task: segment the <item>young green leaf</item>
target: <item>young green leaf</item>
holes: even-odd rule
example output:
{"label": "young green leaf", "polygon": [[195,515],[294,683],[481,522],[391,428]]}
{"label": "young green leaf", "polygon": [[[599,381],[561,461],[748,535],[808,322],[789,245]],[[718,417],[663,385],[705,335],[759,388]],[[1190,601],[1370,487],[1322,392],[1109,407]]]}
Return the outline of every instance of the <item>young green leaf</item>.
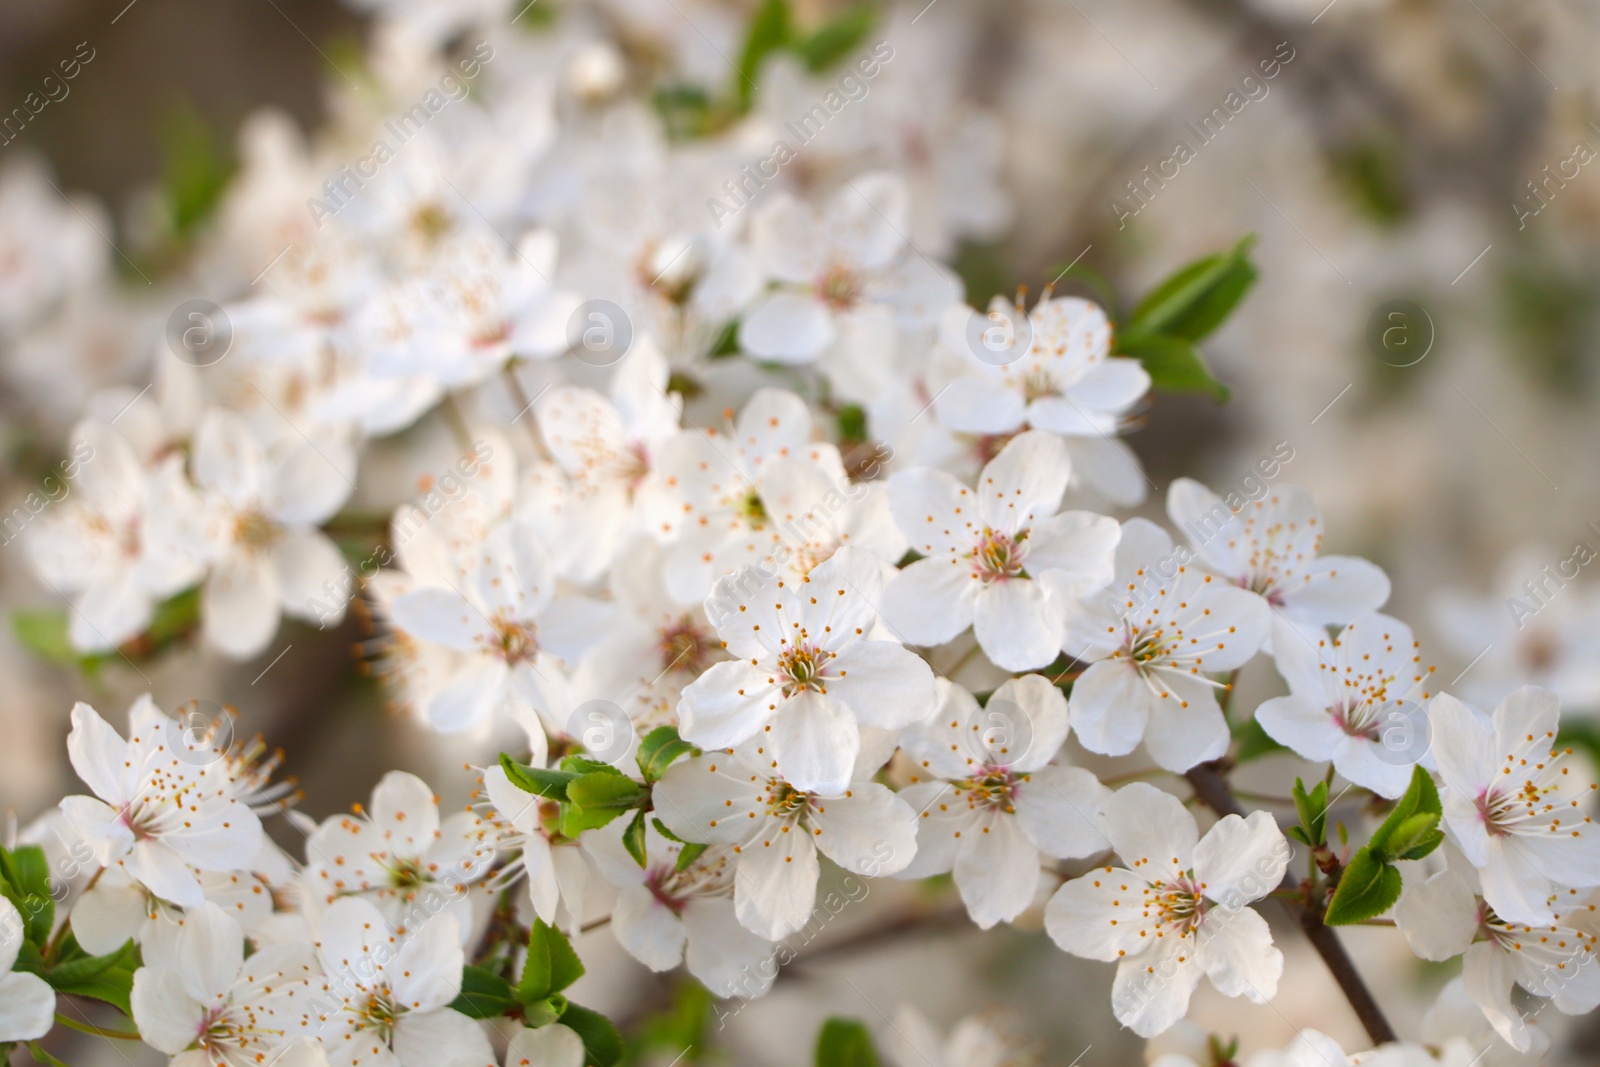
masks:
{"label": "young green leaf", "polygon": [[814,1060],[816,1067],[879,1067],[880,1061],[868,1030],[860,1020],[832,1018],[825,1021],[818,1037]]}
{"label": "young green leaf", "polygon": [[1297,777],[1292,793],[1300,825],[1290,828],[1289,834],[1314,849],[1325,844],[1325,825],[1328,802],[1327,782],[1320,782],[1307,794],[1302,780]]}
{"label": "young green leaf", "polygon": [[681,849],[675,867],[675,871],[682,872],[689,867],[706,851],[709,846],[703,843],[685,843]]}
{"label": "young green leaf", "polygon": [[54,920],[54,901],[50,889],[49,864],[41,847],[28,845],[11,850],[0,849],[0,871],[5,883],[0,888],[16,907],[23,921],[24,939],[42,947],[48,942]]}
{"label": "young green leaf", "polygon": [[641,742],[636,757],[637,762],[644,780],[651,783],[658,781],[672,763],[694,750],[694,746],[681,740],[676,729],[671,726],[661,726],[649,732]]}
{"label": "young green leaf", "polygon": [[1375,857],[1368,848],[1362,848],[1355,853],[1344,870],[1323,921],[1329,926],[1348,925],[1376,917],[1387,911],[1399,898],[1402,887],[1402,878],[1397,868]]}
{"label": "young green leaf", "polygon": [[765,0],[753,16],[736,70],[734,93],[741,111],[748,111],[752,103],[761,65],[769,54],[788,45],[791,40],[789,7],[786,0]]}
{"label": "young green leaf", "polygon": [[100,956],[82,955],[67,962],[58,964],[47,971],[46,978],[54,988],[61,989],[76,986],[99,977],[114,968],[120,967],[133,972],[141,966],[139,949],[131,938],[124,946],[115,952]]}
{"label": "young green leaf", "polygon": [[597,1012],[570,1003],[558,1021],[575,1031],[583,1042],[589,1061],[597,1067],[611,1067],[622,1057],[623,1045],[621,1035],[609,1019]]}
{"label": "young green leaf", "polygon": [[500,764],[512,784],[525,791],[553,800],[565,800],[567,785],[579,775],[563,771],[537,768],[516,762],[507,754],[501,753]]}
{"label": "young green leaf", "polygon": [[863,3],[843,11],[812,34],[794,43],[795,50],[811,73],[821,73],[854,51],[871,31],[877,20],[877,10],[873,4]]}
{"label": "young green leaf", "polygon": [[1153,388],[1168,392],[1198,392],[1207,394],[1220,403],[1230,397],[1229,389],[1214,377],[1205,361],[1192,342],[1181,338],[1152,334],[1138,334],[1119,338],[1118,353],[1138,359],[1150,376]]}
{"label": "young green leaf", "polygon": [[475,1019],[489,1019],[516,1012],[519,1006],[509,982],[499,974],[482,967],[467,965],[463,970],[461,992],[449,1007]]}
{"label": "young green leaf", "polygon": [[623,845],[642,869],[647,866],[647,812],[640,808],[623,833]]}
{"label": "young green leaf", "polygon": [[522,975],[514,992],[515,999],[524,1004],[529,1004],[546,999],[569,986],[585,973],[585,968],[564,933],[537,918],[530,932],[528,951]]}
{"label": "young green leaf", "polygon": [[[1442,814],[1442,805],[1432,778],[1425,769],[1418,765],[1414,769],[1411,783],[1395,807],[1369,840],[1368,846],[1380,859],[1389,860],[1399,858],[1401,853],[1425,844],[1426,837],[1401,848],[1394,845],[1391,840],[1400,826],[1417,814],[1438,816]],[[1421,854],[1426,855],[1437,842]]]}
{"label": "young green leaf", "polygon": [[1197,343],[1219,326],[1242,299],[1257,278],[1257,273],[1248,256],[1255,239],[1254,234],[1244,237],[1229,250],[1199,259],[1179,269],[1156,287],[1133,311],[1125,328],[1130,335],[1161,335]]}

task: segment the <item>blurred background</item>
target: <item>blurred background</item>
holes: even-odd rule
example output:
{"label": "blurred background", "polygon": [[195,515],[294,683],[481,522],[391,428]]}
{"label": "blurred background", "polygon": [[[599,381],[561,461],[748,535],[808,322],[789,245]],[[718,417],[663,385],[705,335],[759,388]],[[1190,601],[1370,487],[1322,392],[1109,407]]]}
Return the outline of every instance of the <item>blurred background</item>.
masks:
{"label": "blurred background", "polygon": [[[1260,280],[1239,313],[1204,348],[1232,400],[1158,396],[1131,440],[1156,488],[1142,512],[1160,520],[1166,484],[1187,474],[1221,492],[1241,485],[1261,458],[1292,450],[1281,479],[1310,487],[1324,510],[1328,550],[1369,556],[1394,578],[1390,612],[1410,622],[1451,690],[1488,705],[1522,679],[1557,687],[1574,715],[1600,715],[1600,615],[1586,563],[1600,551],[1600,94],[1600,5],[1576,0],[936,0],[914,16],[940,34],[939,62],[952,95],[998,121],[1001,182],[1010,199],[1008,222],[953,253],[973,304],[1023,285],[1034,291],[1071,262],[1103,275],[1125,307],[1175,266],[1254,233]],[[8,513],[57,466],[90,393],[110,385],[144,386],[166,314],[206,268],[192,240],[211,226],[245,149],[240,130],[266,108],[313,134],[329,119],[331,88],[369,49],[369,13],[325,0],[0,0],[0,506]],[[91,676],[42,656],[11,626],[0,632],[0,805],[23,825],[53,804],[72,782],[63,745],[71,702],[85,698],[115,720],[136,693],[152,689],[165,707],[199,696],[240,706],[243,726],[284,747],[316,818],[363,799],[382,772],[396,765],[437,777],[462,758],[384,706],[385,693],[361,672],[359,615],[334,635],[289,622],[260,662],[230,665],[181,642],[131,666],[113,662]],[[799,1041],[829,1011],[865,1015],[905,1000],[944,1025],[971,1010],[1005,1010],[1020,1033],[1048,1042],[1044,1063],[1127,1064],[1143,1054],[1106,1010],[1110,969],[1068,958],[1026,929],[981,936],[939,919],[941,905],[910,893],[853,908],[766,1000],[749,1006],[720,1034],[729,1063],[804,1063]],[[1193,1019],[1204,1027],[1247,1034],[1246,1049],[1281,1043],[1309,1024],[1361,1048],[1360,1030],[1313,956],[1285,930],[1290,976],[1273,1006],[1198,995]],[[1424,969],[1390,931],[1356,930],[1347,937],[1403,1033],[1414,1036],[1447,971]],[[596,1006],[670,1005],[673,992],[596,938]],[[61,606],[33,577],[9,531],[0,550],[0,606],[8,616]],[[1548,1014],[1538,1022],[1564,1038],[1556,1062],[1595,1063],[1600,1027]],[[733,48],[751,4],[713,0],[692,7]],[[667,20],[639,18],[641,3],[574,0],[647,38]],[[1240,683],[1246,708],[1280,690],[1269,664],[1259,661]],[[73,1063],[117,1063],[124,1051],[87,1040]],[[933,918],[902,937],[889,917],[925,905]],[[841,6],[813,0],[795,7],[818,21]],[[296,647],[291,669],[269,670],[284,646]],[[1281,786],[1287,763],[1258,770]]]}

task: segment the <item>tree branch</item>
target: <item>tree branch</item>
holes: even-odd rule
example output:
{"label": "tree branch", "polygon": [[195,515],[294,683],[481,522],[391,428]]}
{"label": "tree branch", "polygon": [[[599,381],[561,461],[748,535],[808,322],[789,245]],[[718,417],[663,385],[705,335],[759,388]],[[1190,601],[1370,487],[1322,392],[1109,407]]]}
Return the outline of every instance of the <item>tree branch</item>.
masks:
{"label": "tree branch", "polygon": [[[1343,946],[1335,931],[1323,922],[1323,909],[1303,900],[1295,901],[1279,898],[1279,902],[1292,912],[1308,939],[1319,954],[1374,1044],[1379,1045],[1397,1040],[1395,1032]],[[1226,779],[1214,764],[1203,764],[1192,769],[1185,775],[1200,800],[1219,815],[1244,815]],[[1291,875],[1285,877],[1283,888],[1298,888],[1299,882]]]}

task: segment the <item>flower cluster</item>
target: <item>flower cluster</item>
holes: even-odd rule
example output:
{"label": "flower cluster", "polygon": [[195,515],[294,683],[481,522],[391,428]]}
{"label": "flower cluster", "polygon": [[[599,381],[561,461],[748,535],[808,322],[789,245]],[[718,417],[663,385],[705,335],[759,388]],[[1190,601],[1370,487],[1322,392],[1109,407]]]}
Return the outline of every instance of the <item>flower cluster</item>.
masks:
{"label": "flower cluster", "polygon": [[[1521,687],[1489,714],[1442,692],[1406,623],[1382,613],[1390,581],[1372,562],[1323,552],[1324,527],[1309,491],[1277,483],[1225,497],[1180,478],[1165,499],[1173,533],[1131,513],[1150,483],[1123,439],[1171,368],[1137,354],[1181,344],[1161,323],[1223,317],[1253,278],[1243,246],[1185,269],[1118,328],[1098,303],[1054,293],[974,308],[949,260],[961,241],[992,237],[1008,216],[983,111],[940,106],[942,77],[910,58],[917,5],[803,32],[757,21],[732,91],[716,89],[698,42],[670,20],[625,28],[582,7],[530,28],[505,3],[380,2],[372,65],[311,144],[268,117],[250,126],[243,167],[193,251],[218,299],[180,307],[146,391],[95,395],[72,435],[73,490],[27,529],[37,575],[65,597],[64,654],[115,662],[187,640],[232,661],[270,652],[284,616],[331,629],[358,596],[386,686],[418,724],[477,752],[471,804],[450,812],[416,775],[392,770],[356,810],[317,821],[289,808],[261,747],[138,700],[122,728],[78,703],[66,747],[85,790],[24,829],[0,866],[0,1044],[47,1037],[58,994],[117,1005],[145,1043],[187,1067],[252,1063],[475,1067],[615,1063],[623,1047],[612,1024],[563,993],[584,972],[572,940],[599,927],[651,971],[684,970],[718,998],[766,993],[794,938],[848,886],[948,875],[971,923],[985,929],[1033,915],[1065,953],[1113,964],[1111,1013],[1146,1038],[1178,1025],[1202,976],[1223,996],[1271,1002],[1286,974],[1267,901],[1295,911],[1325,954],[1343,952],[1330,929],[1389,913],[1418,957],[1463,960],[1464,990],[1499,1040],[1525,1052],[1542,1036],[1512,1002],[1513,985],[1569,1014],[1600,1005],[1593,773],[1560,737],[1556,696]],[[1356,1060],[1314,1031],[1250,1064],[1433,1063],[1423,1046],[1401,1045],[1344,958],[1346,991],[1379,1051]],[[1241,809],[1227,775],[1269,750],[1318,767],[1289,812]],[[915,1019],[895,1031],[902,1061],[1001,1062],[1015,1044],[984,1022],[961,1023],[948,1047]],[[790,153],[768,150],[798,99],[827,126]],[[1247,668],[1288,688],[1251,710],[1232,697]],[[684,4],[726,38],[731,6]],[[305,838],[286,850],[262,830],[274,818]],[[24,310],[0,303],[0,330],[23,330]],[[865,1039],[840,1026],[823,1043]]]}

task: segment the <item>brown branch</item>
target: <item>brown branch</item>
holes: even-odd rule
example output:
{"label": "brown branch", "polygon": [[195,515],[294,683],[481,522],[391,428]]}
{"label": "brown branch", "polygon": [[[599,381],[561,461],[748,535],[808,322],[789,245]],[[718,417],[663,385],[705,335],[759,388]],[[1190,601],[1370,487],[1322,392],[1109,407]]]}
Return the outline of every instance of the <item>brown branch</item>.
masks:
{"label": "brown branch", "polygon": [[[1323,922],[1323,908],[1313,905],[1302,896],[1300,901],[1278,898],[1280,903],[1292,912],[1308,939],[1319,954],[1374,1044],[1380,1045],[1397,1040],[1395,1032],[1334,931]],[[1244,814],[1224,776],[1214,764],[1201,764],[1185,774],[1198,798],[1219,815]],[[1299,889],[1300,882],[1289,874],[1283,884],[1283,889]]]}

